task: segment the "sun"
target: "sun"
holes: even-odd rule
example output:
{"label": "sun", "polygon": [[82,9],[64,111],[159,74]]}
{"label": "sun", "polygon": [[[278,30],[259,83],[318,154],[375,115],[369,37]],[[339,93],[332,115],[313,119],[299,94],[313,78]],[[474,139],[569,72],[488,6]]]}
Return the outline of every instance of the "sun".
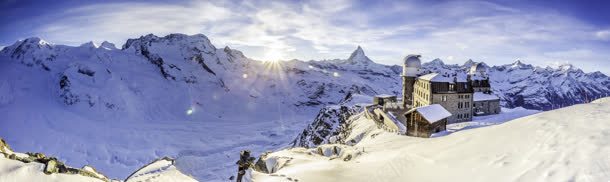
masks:
{"label": "sun", "polygon": [[276,62],[280,60],[284,56],[283,53],[276,49],[268,49],[270,50],[266,50],[264,57],[264,61],[269,62]]}

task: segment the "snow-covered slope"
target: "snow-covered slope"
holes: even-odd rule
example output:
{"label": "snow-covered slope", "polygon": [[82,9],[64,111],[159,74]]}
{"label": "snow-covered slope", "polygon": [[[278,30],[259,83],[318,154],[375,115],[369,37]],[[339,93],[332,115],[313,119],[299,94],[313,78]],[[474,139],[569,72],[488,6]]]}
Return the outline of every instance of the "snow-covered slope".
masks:
{"label": "snow-covered slope", "polygon": [[124,182],[131,182],[146,181],[151,182],[155,181],[162,182],[166,181],[187,182],[193,182],[197,181],[191,177],[186,175],[177,169],[175,164],[175,160],[170,158],[163,158],[154,161],[151,163],[141,168],[137,171],[130,175]]}
{"label": "snow-covered slope", "polygon": [[21,153],[12,151],[10,147],[0,137],[0,181],[7,182],[38,181],[77,182],[83,182],[88,181],[95,182],[124,181],[128,182],[137,181],[157,182],[174,181],[186,182],[189,181],[197,181],[178,170],[173,159],[166,157],[158,159],[134,172],[126,180],[121,180],[109,179],[105,176],[97,171],[92,166],[85,166],[80,169],[70,167],[62,164],[60,169],[56,159],[52,157],[48,157],[43,154],[37,153]]}
{"label": "snow-covered slope", "polygon": [[[53,44],[38,38],[28,38],[0,50],[0,134],[18,151],[41,151],[65,160],[72,166],[92,165],[111,178],[124,178],[132,171],[152,160],[165,156],[175,157],[179,168],[201,180],[225,180],[235,173],[234,163],[240,150],[251,149],[255,154],[287,146],[325,106],[338,104],[349,94],[373,95],[378,94],[401,94],[400,67],[377,64],[367,57],[363,49],[359,47],[346,59],[303,61],[262,62],[249,59],[239,51],[228,47],[216,48],[205,35],[171,34],[163,37],[148,35],[128,40],[120,49],[107,41],[98,46],[90,42],[77,47]],[[608,77],[600,73],[584,74],[568,74],[556,80],[582,75],[575,79],[568,79],[561,91],[541,82],[540,90],[529,91],[525,85],[536,84],[528,79],[520,79],[514,84],[509,80],[501,80],[514,75],[528,75],[514,71],[500,71],[498,67],[493,74],[505,74],[492,82],[507,107],[522,106],[537,108],[556,101],[533,93],[569,93],[572,89],[572,97],[564,97],[566,102],[582,97],[573,90],[593,91],[590,96],[608,93]],[[426,67],[453,71],[463,71],[465,67],[444,65]],[[541,100],[541,105],[533,104]]]}
{"label": "snow-covered slope", "polygon": [[604,98],[587,104],[580,104],[560,109],[540,113],[517,119],[498,125],[457,132],[447,136],[435,138],[418,138],[398,135],[377,129],[371,120],[357,116],[354,130],[367,135],[358,144],[351,146],[334,144],[330,145],[322,145],[315,149],[293,148],[268,154],[267,159],[286,158],[292,159],[272,174],[253,172],[253,181],[284,181],[288,179],[302,181],[604,181],[610,179],[610,131],[610,98]]}

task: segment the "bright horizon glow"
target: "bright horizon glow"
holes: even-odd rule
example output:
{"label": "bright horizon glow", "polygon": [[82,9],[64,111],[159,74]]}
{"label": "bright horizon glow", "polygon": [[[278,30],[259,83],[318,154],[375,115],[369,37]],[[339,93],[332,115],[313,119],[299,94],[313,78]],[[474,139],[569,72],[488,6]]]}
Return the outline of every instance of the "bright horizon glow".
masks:
{"label": "bright horizon glow", "polygon": [[282,60],[283,60],[283,55],[285,54],[279,51],[281,50],[274,49],[270,49],[266,51],[265,50],[265,54],[263,58],[261,58],[259,59],[263,61],[276,62]]}

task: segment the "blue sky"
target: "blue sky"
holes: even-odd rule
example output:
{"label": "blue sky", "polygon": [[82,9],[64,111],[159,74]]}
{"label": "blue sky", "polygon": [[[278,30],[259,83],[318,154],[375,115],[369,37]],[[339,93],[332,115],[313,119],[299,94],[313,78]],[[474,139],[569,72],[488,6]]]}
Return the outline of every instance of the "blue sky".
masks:
{"label": "blue sky", "polygon": [[0,46],[8,46],[21,39],[36,36],[56,44],[78,45],[88,41],[98,43],[107,40],[120,46],[128,39],[151,33],[164,35],[175,32],[189,34],[203,33],[218,47],[229,46],[243,51],[247,56],[257,59],[299,59],[303,60],[345,58],[359,45],[363,47],[367,55],[376,62],[387,64],[398,64],[405,55],[415,53],[422,54],[425,61],[440,57],[447,63],[462,63],[469,59],[486,62],[493,65],[513,63],[517,58],[531,64],[542,66],[570,63],[587,71],[600,71],[610,74],[610,1],[437,1],[349,1],[345,0],[299,1],[171,1],[4,1],[0,2]]}

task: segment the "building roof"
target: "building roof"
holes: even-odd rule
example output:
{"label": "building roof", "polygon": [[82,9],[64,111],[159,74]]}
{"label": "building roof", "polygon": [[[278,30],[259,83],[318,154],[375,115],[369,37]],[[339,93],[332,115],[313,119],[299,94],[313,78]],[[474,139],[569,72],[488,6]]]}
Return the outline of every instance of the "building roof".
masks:
{"label": "building roof", "polygon": [[424,75],[423,75],[417,78],[420,79],[425,80],[433,82],[444,82],[453,83],[456,79],[457,81],[458,82],[467,82],[466,78],[462,76],[453,76],[447,77],[442,75],[438,73],[432,73]]}
{"label": "building roof", "polygon": [[474,92],[473,97],[473,101],[480,101],[495,100],[499,100],[499,97],[493,94],[486,94],[482,92]]}
{"label": "building roof", "polygon": [[396,95],[382,94],[378,94],[380,95],[376,95],[375,97],[381,98],[385,98],[398,97]]}
{"label": "building roof", "polygon": [[422,56],[420,55],[411,54],[411,55],[406,56],[403,61],[404,61],[404,65],[407,67],[417,68],[421,68],[421,60],[419,58]]}
{"label": "building roof", "polygon": [[408,111],[407,114],[416,111],[422,115],[429,123],[434,123],[441,120],[453,115],[442,106],[438,104],[433,104],[431,105],[430,105],[414,108]]}

